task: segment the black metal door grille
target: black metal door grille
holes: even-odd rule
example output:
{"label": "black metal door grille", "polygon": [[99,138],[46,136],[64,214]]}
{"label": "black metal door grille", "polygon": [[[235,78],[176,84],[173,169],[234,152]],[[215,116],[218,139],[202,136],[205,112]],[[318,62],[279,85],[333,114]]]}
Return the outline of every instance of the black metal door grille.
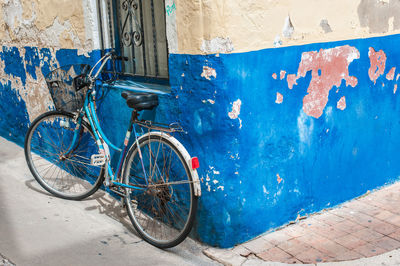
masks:
{"label": "black metal door grille", "polygon": [[[108,26],[109,38],[115,49],[122,55],[130,59],[122,64],[122,70],[123,74],[157,79],[168,79],[168,52],[166,35],[165,4],[164,0],[106,0],[107,4]],[[98,0],[100,17],[100,22],[102,25],[101,6],[101,0]],[[105,38],[104,30],[101,30],[102,44],[104,48]]]}

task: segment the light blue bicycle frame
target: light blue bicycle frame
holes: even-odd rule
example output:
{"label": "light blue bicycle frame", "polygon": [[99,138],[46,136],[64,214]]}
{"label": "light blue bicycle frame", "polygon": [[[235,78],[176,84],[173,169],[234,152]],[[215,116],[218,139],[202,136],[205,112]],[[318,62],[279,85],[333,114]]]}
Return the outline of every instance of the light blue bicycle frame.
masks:
{"label": "light blue bicycle frame", "polygon": [[82,120],[85,113],[93,132],[97,144],[100,150],[100,153],[105,154],[105,156],[109,156],[109,151],[106,151],[103,143],[105,143],[114,150],[120,152],[120,155],[116,172],[114,173],[107,158],[105,165],[107,173],[105,173],[109,175],[111,183],[115,185],[135,189],[144,190],[148,188],[128,185],[116,181],[121,177],[122,169],[123,164],[128,145],[130,141],[132,130],[133,130],[137,147],[139,150],[140,159],[145,181],[148,186],[148,181],[138,141],[139,135],[135,130],[134,123],[133,115],[130,120],[128,129],[126,133],[122,149],[115,145],[107,138],[100,125],[95,109],[94,99],[95,91],[89,90],[85,97],[84,108],[84,113],[82,111],[79,115],[77,121],[77,126],[74,132],[72,143],[69,149],[66,153],[67,154],[74,148],[77,143],[79,137]]}
{"label": "light blue bicycle frame", "polygon": [[[91,78],[91,83],[85,97],[83,112],[80,112],[77,119],[77,127],[75,128],[72,142],[66,154],[70,153],[75,147],[77,145],[81,128],[81,124],[84,116],[86,115],[93,132],[97,144],[100,150],[100,153],[106,156],[105,168],[106,174],[110,178],[111,184],[123,187],[140,190],[147,190],[149,183],[144,164],[143,159],[138,140],[140,136],[136,131],[134,124],[135,120],[137,117],[137,112],[133,111],[125,137],[125,138],[122,148],[120,148],[115,145],[107,138],[100,125],[95,109],[95,104],[96,86],[95,81],[108,60],[111,58],[111,54],[107,54],[101,58],[98,62],[92,69],[89,75]],[[140,159],[146,185],[146,187],[142,187],[129,185],[119,182],[121,175],[128,144],[130,143],[132,130],[134,132],[134,136]],[[117,169],[114,173],[111,167],[109,159],[109,150],[102,144],[104,143],[114,150],[120,152],[120,154]],[[101,65],[94,76],[91,76],[92,72],[101,61]],[[161,173],[156,161],[154,162],[157,172]],[[124,89],[129,91],[129,87]],[[111,185],[106,182],[106,186]],[[152,153],[148,156],[152,157]]]}

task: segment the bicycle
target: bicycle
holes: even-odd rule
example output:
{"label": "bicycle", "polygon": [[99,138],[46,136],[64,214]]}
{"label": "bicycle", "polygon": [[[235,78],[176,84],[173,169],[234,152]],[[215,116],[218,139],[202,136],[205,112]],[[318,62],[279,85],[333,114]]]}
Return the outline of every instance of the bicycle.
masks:
{"label": "bicycle", "polygon": [[[24,148],[27,164],[35,179],[45,190],[58,197],[71,200],[81,200],[93,194],[103,185],[121,197],[134,228],[145,241],[159,248],[169,248],[177,245],[185,239],[192,228],[201,191],[200,183],[197,171],[199,164],[197,157],[191,157],[182,144],[172,134],[185,132],[177,122],[167,125],[139,119],[139,113],[143,110],[151,110],[158,105],[158,95],[153,93],[144,93],[126,90],[121,94],[132,111],[130,120],[123,144],[119,147],[110,142],[102,130],[96,111],[96,93],[101,82],[99,76],[108,62],[112,60],[115,73],[115,60],[124,60],[113,52],[108,52],[91,69],[89,65],[70,65],[56,69],[46,76],[46,82],[56,109],[42,114],[33,121],[26,135]],[[111,165],[110,148],[121,153],[115,171]]]}

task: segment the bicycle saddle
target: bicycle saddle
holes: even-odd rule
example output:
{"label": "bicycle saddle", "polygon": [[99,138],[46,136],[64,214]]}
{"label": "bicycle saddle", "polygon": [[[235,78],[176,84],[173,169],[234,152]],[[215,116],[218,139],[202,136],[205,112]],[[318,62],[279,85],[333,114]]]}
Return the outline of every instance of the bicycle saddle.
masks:
{"label": "bicycle saddle", "polygon": [[139,111],[144,110],[150,110],[157,106],[158,106],[158,96],[157,94],[149,93],[141,93],[122,91],[121,96],[125,99],[126,99],[128,107],[133,108]]}

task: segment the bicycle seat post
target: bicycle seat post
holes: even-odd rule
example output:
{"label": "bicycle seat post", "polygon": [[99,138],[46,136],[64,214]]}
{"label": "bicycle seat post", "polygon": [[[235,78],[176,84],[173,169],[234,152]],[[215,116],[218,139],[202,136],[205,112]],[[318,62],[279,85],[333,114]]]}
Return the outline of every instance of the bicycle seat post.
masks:
{"label": "bicycle seat post", "polygon": [[134,122],[137,121],[138,117],[138,111],[135,109],[134,108],[131,115],[131,119],[133,123]]}

